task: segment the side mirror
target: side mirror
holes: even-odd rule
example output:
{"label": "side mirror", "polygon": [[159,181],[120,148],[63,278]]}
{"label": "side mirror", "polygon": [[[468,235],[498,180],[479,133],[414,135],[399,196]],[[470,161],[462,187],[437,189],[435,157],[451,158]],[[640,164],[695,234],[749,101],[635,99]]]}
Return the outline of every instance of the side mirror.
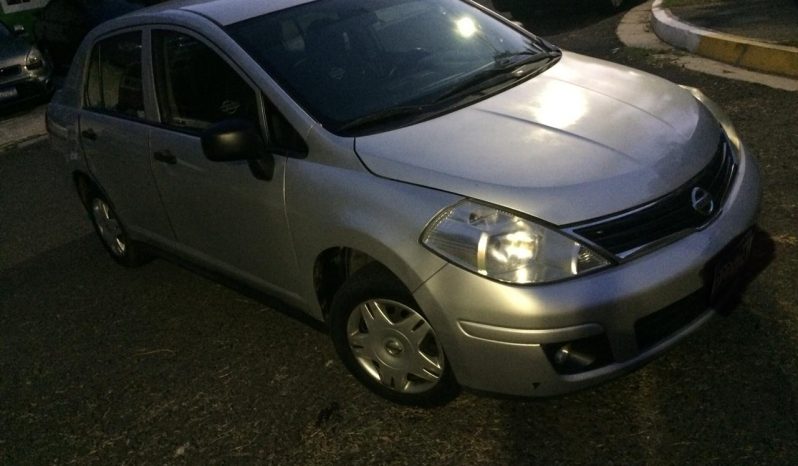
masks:
{"label": "side mirror", "polygon": [[20,24],[15,24],[12,29],[13,35],[18,37],[24,35],[26,31],[24,26]]}
{"label": "side mirror", "polygon": [[217,162],[242,161],[247,160],[253,176],[262,180],[269,180],[273,177],[275,163],[273,155],[269,151],[261,137],[260,132],[255,125],[248,121],[240,119],[229,119],[215,124],[204,130],[201,136],[201,143],[204,154],[209,160]]}
{"label": "side mirror", "polygon": [[201,136],[201,143],[205,155],[209,160],[218,162],[248,160],[255,159],[267,155],[266,147],[257,129],[251,122],[240,119],[229,119],[215,124],[204,130]]}

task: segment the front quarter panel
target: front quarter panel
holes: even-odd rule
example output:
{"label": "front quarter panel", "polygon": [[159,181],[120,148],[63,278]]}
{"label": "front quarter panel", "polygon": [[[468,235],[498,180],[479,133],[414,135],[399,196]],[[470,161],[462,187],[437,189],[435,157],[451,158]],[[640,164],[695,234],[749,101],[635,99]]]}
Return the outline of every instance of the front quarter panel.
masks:
{"label": "front quarter panel", "polygon": [[286,174],[286,208],[300,270],[300,290],[308,306],[309,313],[322,320],[323,314],[316,297],[313,280],[314,265],[320,254],[330,248],[345,247],[364,252],[387,267],[412,291],[445,265],[444,261],[430,252],[420,244],[419,238],[428,221],[439,211],[460,199],[459,196],[378,177],[362,169],[358,170],[319,162],[310,157],[304,160],[289,159]]}

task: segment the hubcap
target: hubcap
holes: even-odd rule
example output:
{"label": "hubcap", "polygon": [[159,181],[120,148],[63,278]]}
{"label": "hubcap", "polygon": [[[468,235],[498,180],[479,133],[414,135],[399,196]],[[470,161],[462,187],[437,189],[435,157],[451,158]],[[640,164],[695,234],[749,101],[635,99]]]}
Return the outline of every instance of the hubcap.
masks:
{"label": "hubcap", "polygon": [[123,231],[120,224],[113,214],[109,205],[102,199],[98,198],[94,198],[92,202],[91,209],[92,217],[96,225],[102,240],[115,255],[120,256],[124,256],[126,249],[126,244],[123,237]]}
{"label": "hubcap", "polygon": [[359,365],[374,379],[390,389],[403,393],[420,393],[431,389],[439,382],[444,370],[444,356],[433,329],[422,315],[404,304],[389,300],[377,299],[364,302],[351,312],[347,325],[347,331],[349,346]]}
{"label": "hubcap", "polygon": [[403,350],[401,343],[397,340],[393,339],[389,339],[385,344],[385,348],[388,353],[393,356],[398,356]]}

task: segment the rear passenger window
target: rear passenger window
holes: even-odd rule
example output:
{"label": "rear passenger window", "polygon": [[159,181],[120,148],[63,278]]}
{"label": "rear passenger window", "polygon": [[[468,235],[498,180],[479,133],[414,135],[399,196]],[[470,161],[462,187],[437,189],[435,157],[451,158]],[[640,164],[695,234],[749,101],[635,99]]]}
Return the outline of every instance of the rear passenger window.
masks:
{"label": "rear passenger window", "polygon": [[131,32],[112,37],[99,42],[95,46],[92,52],[87,77],[85,92],[85,106],[91,109],[104,111],[141,119],[145,117],[142,87],[142,74],[141,57],[142,49],[140,32]]}
{"label": "rear passenger window", "polygon": [[258,126],[257,94],[225,61],[206,45],[187,35],[169,31],[156,31],[153,37],[155,64],[156,90],[163,123],[174,127],[192,130],[202,130],[213,124],[226,119],[239,118],[248,120]]}

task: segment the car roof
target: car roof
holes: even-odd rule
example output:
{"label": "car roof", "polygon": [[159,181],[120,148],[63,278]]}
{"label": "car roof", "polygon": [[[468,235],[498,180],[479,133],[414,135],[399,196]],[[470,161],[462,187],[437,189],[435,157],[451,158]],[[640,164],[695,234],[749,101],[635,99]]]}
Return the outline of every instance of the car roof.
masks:
{"label": "car roof", "polygon": [[311,2],[317,0],[262,0],[258,1],[248,0],[172,0],[167,2],[158,4],[133,13],[129,16],[145,15],[149,14],[167,12],[178,10],[189,11],[203,16],[223,26],[291,7]]}

